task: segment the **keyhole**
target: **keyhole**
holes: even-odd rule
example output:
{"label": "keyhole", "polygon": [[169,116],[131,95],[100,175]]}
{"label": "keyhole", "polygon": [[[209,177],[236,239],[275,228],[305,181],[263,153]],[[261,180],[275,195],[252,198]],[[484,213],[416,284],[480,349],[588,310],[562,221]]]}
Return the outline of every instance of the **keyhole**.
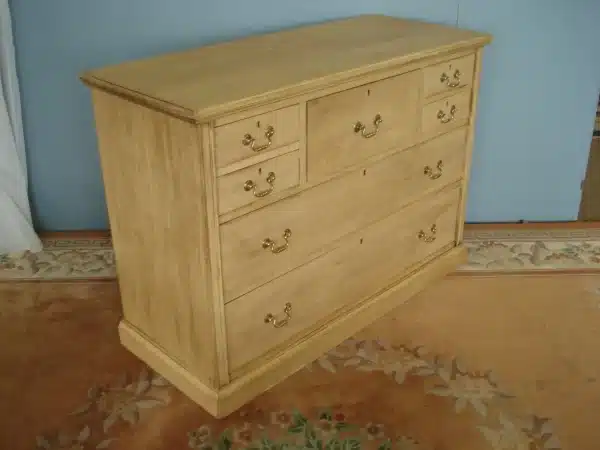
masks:
{"label": "keyhole", "polygon": [[447,100],[446,102],[446,107],[450,106],[449,105],[449,103]]}
{"label": "keyhole", "polygon": [[260,121],[257,121],[256,125],[258,129],[259,127],[260,129]]}
{"label": "keyhole", "polygon": [[363,176],[365,176],[367,172],[365,168],[363,171]]}
{"label": "keyhole", "polygon": [[262,168],[259,168],[258,170],[258,174],[261,175],[262,173]]}
{"label": "keyhole", "polygon": [[363,244],[363,238],[360,238],[360,244]]}
{"label": "keyhole", "polygon": [[370,96],[371,90],[370,92],[370,88],[367,92],[367,95]]}

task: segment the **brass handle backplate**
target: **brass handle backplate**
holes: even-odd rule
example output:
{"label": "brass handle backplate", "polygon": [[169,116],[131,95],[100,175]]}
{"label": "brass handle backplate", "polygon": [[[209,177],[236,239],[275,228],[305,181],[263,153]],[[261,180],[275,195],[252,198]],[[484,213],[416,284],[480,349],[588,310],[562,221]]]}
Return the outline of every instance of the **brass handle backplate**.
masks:
{"label": "brass handle backplate", "polygon": [[269,250],[275,254],[280,253],[287,249],[289,244],[289,240],[292,233],[290,229],[285,229],[283,234],[283,238],[285,243],[277,247],[275,241],[269,238],[263,239],[262,247]]}
{"label": "brass handle backplate", "polygon": [[454,120],[457,109],[456,105],[452,105],[448,114],[443,111],[444,110],[439,110],[437,116],[441,123],[447,123],[453,120]]}
{"label": "brass handle backplate", "polygon": [[461,74],[460,70],[456,69],[454,73],[452,77],[451,77],[447,74],[445,72],[441,74],[440,81],[441,83],[445,83],[448,87],[454,88],[459,86],[460,84],[460,80]]}
{"label": "brass handle backplate", "polygon": [[257,184],[251,180],[247,180],[244,184],[244,191],[252,191],[255,197],[264,197],[272,192],[274,188],[274,184],[276,177],[274,172],[269,172],[268,177],[267,175],[266,182],[271,186],[266,189],[261,191],[257,191]]}
{"label": "brass handle backplate", "polygon": [[248,146],[255,152],[259,152],[264,150],[271,146],[272,142],[272,138],[276,132],[272,126],[268,126],[264,134],[265,138],[267,139],[267,143],[257,146],[256,145],[256,139],[250,134],[245,134],[242,143],[244,146]]}
{"label": "brass handle backplate", "polygon": [[280,328],[284,326],[288,323],[291,318],[292,306],[289,302],[285,304],[283,312],[285,317],[280,319],[275,317],[273,314],[269,313],[265,316],[264,321],[267,324],[272,324],[276,328]]}
{"label": "brass handle backplate", "polygon": [[380,124],[384,121],[383,120],[380,114],[377,114],[373,120],[374,130],[369,132],[366,131],[366,125],[359,121],[356,122],[353,128],[355,133],[361,133],[362,137],[369,138],[374,137],[378,133]]}
{"label": "brass handle backplate", "polygon": [[433,224],[430,229],[430,234],[427,233],[423,230],[419,231],[418,235],[418,239],[422,241],[427,243],[431,243],[435,241],[436,240],[437,228],[435,224]]}
{"label": "brass handle backplate", "polygon": [[443,161],[439,160],[436,166],[436,170],[429,166],[424,167],[424,174],[433,180],[440,178],[442,174],[443,170]]}

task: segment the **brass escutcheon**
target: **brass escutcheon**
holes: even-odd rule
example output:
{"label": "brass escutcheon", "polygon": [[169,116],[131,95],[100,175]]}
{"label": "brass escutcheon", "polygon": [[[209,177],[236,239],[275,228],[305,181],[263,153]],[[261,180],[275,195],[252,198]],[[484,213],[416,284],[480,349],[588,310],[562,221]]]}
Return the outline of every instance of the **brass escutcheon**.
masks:
{"label": "brass escutcheon", "polygon": [[273,314],[269,313],[265,316],[264,321],[267,324],[272,324],[276,328],[280,328],[284,326],[288,323],[291,318],[292,306],[288,301],[285,305],[283,312],[285,317],[281,319],[276,318]]}
{"label": "brass escutcheon", "polygon": [[259,152],[266,149],[271,146],[272,142],[272,138],[276,132],[272,126],[268,126],[264,134],[265,138],[267,139],[267,143],[259,146],[255,146],[256,142],[256,138],[255,138],[250,134],[245,134],[242,143],[244,146],[248,146],[255,152]]}
{"label": "brass escutcheon", "polygon": [[359,121],[356,122],[353,128],[355,133],[361,133],[362,137],[369,138],[374,137],[378,133],[380,124],[384,121],[383,120],[380,114],[377,114],[373,120],[373,124],[375,128],[372,132],[366,132],[366,125]]}
{"label": "brass escutcheon", "polygon": [[274,172],[269,172],[268,177],[267,175],[266,182],[271,186],[266,189],[261,191],[257,191],[257,184],[251,180],[247,180],[244,184],[244,191],[248,191],[252,190],[254,197],[264,197],[272,192],[274,188],[274,184],[276,177]]}
{"label": "brass escutcheon", "polygon": [[419,231],[418,235],[418,239],[427,243],[431,243],[435,241],[436,240],[437,228],[435,224],[433,224],[430,229],[430,233],[429,235],[423,230]]}
{"label": "brass escutcheon", "polygon": [[439,110],[437,116],[441,123],[447,123],[453,120],[457,111],[457,109],[456,105],[452,105],[448,114],[446,114],[443,110]]}
{"label": "brass escutcheon", "polygon": [[441,83],[445,83],[448,87],[454,88],[459,86],[460,84],[460,78],[461,74],[460,70],[456,69],[452,77],[448,76],[445,72],[441,74],[440,81]]}
{"label": "brass escutcheon", "polygon": [[436,171],[429,166],[425,166],[424,170],[424,174],[433,180],[440,178],[442,174],[443,168],[443,161],[439,160],[436,166]]}
{"label": "brass escutcheon", "polygon": [[283,237],[285,243],[277,247],[275,241],[269,238],[265,238],[262,243],[263,249],[270,250],[272,253],[277,254],[282,252],[288,248],[290,238],[292,233],[289,228],[284,230]]}

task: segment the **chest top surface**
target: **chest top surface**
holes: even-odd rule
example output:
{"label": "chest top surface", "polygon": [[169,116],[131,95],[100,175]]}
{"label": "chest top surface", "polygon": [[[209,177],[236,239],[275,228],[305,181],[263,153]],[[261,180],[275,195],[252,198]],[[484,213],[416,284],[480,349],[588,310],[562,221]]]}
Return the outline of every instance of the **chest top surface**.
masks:
{"label": "chest top surface", "polygon": [[87,71],[81,77],[86,84],[104,89],[164,109],[168,109],[182,117],[202,121],[233,109],[253,106],[280,97],[299,94],[317,89],[380,69],[478,45],[485,45],[491,41],[491,35],[442,25],[379,15],[365,15],[252,36],[178,52],[140,59]]}

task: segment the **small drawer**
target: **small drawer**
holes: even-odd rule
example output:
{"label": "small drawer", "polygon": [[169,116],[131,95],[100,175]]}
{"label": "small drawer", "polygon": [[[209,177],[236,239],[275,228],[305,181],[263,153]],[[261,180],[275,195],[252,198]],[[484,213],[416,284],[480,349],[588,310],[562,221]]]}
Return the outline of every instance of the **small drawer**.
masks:
{"label": "small drawer", "polygon": [[222,176],[217,179],[219,206],[219,214],[224,214],[251,203],[257,200],[299,185],[300,157],[297,150]]}
{"label": "small drawer", "polygon": [[315,181],[348,167],[352,166],[391,149],[413,143],[418,131],[419,94],[422,80],[420,71],[414,71],[378,81],[310,101],[307,106],[307,177],[310,182]]}
{"label": "small drawer", "polygon": [[467,129],[462,128],[430,140],[426,143],[397,153],[344,175],[264,207],[221,225],[222,268],[224,300],[228,302],[321,255],[325,246],[348,234],[390,214],[418,198],[460,179],[463,175]]}
{"label": "small drawer", "polygon": [[441,100],[430,103],[424,106],[422,113],[422,132],[425,137],[433,136],[467,124],[470,116],[471,92],[467,91]]}
{"label": "small drawer", "polygon": [[325,324],[336,312],[345,307],[350,307],[399,281],[410,269],[445,248],[449,248],[455,242],[460,192],[460,188],[451,188],[424,198],[420,201],[348,236],[341,245],[334,250],[225,305],[226,327],[230,367],[233,372],[271,350],[301,338],[312,329]]}
{"label": "small drawer", "polygon": [[215,155],[217,168],[222,168],[243,160],[298,141],[300,137],[300,108],[297,104],[292,106],[272,111],[235,122],[220,126],[215,129]]}
{"label": "small drawer", "polygon": [[446,92],[454,91],[463,87],[472,85],[474,75],[475,55],[471,54],[463,57],[443,62],[423,69],[424,79],[424,96],[426,98]]}

